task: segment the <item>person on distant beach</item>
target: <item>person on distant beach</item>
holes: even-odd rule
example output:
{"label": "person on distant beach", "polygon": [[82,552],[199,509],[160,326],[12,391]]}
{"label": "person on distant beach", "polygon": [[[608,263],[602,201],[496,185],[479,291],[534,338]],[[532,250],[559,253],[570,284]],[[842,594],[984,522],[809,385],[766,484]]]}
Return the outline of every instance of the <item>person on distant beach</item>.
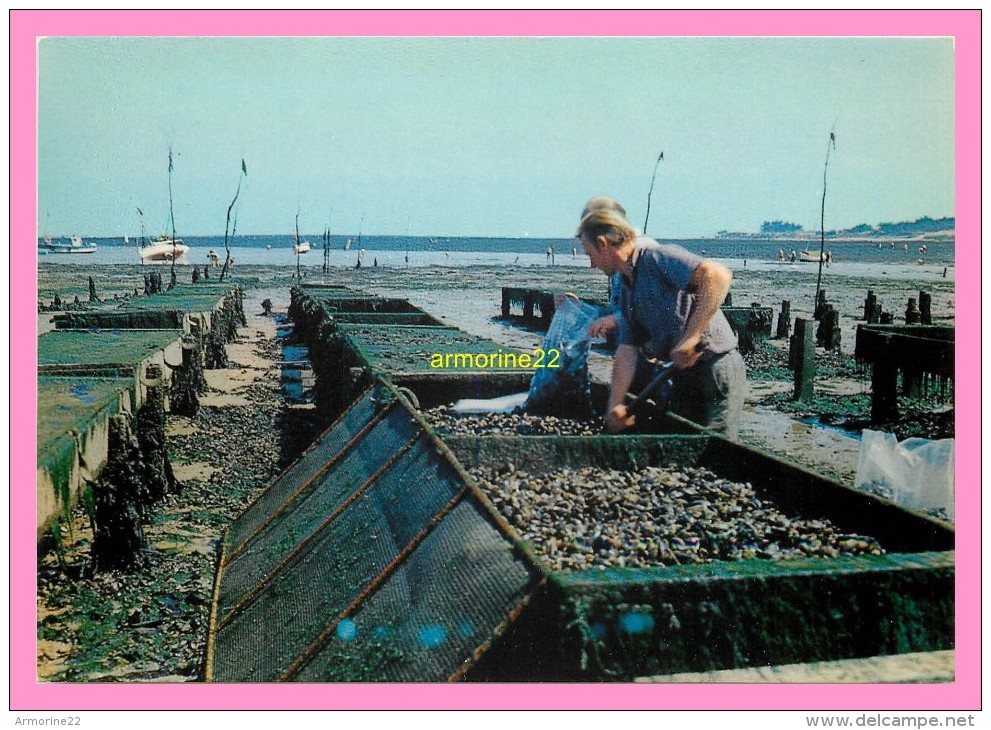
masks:
{"label": "person on distant beach", "polygon": [[794,248],[790,251],[789,258],[789,263],[794,264],[797,258],[797,253]]}
{"label": "person on distant beach", "polygon": [[618,210],[594,209],[582,218],[577,235],[593,266],[619,282],[616,317],[617,349],[614,360],[605,428],[613,433],[629,429],[636,419],[628,414],[625,399],[637,376],[638,354],[675,364],[677,370],[669,410],[735,439],[745,395],[746,381],[745,365],[737,347],[737,339],[720,307],[728,294],[733,273],[720,263],[700,257],[675,244],[662,245],[637,233]]}
{"label": "person on distant beach", "polygon": [[778,256],[778,260],[783,263],[785,259],[785,254],[783,250],[784,249],[779,249]]}

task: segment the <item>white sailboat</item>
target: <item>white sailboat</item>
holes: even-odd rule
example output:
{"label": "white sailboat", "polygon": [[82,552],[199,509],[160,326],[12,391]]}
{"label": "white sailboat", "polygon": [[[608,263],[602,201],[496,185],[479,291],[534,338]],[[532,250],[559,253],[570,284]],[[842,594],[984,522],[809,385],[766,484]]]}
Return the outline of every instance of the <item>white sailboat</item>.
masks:
{"label": "white sailboat", "polygon": [[295,235],[294,252],[297,256],[309,252],[311,247],[309,241],[300,241],[299,237],[298,222],[299,215],[297,212],[295,220]]}
{"label": "white sailboat", "polygon": [[180,239],[164,235],[154,239],[146,240],[142,246],[138,248],[138,252],[141,257],[143,263],[165,263],[180,262],[189,250],[189,246]]}
{"label": "white sailboat", "polygon": [[[175,231],[174,216],[172,220],[172,236],[164,234],[152,239],[148,238],[144,224],[142,210],[138,208],[144,238],[137,250],[143,263],[178,263],[184,261],[185,254],[189,251],[189,247],[182,240],[175,237]],[[169,154],[169,190],[170,216],[173,205],[171,179],[173,168],[171,148]]]}

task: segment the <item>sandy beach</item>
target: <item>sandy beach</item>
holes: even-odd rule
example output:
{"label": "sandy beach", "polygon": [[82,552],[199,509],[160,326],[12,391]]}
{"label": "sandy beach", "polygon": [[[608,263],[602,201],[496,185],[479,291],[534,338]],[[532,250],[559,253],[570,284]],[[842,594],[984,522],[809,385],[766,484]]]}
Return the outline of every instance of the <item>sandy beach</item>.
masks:
{"label": "sandy beach", "polygon": [[[183,490],[169,497],[145,532],[149,545],[144,568],[134,575],[90,574],[87,552],[92,535],[88,519],[81,509],[63,532],[64,551],[40,557],[38,608],[38,676],[41,681],[186,682],[201,680],[217,544],[227,525],[318,434],[306,409],[288,408],[280,389],[278,362],[283,358],[272,318],[262,316],[261,300],[271,299],[276,313],[286,312],[295,267],[238,267],[234,281],[244,283],[247,324],[228,347],[229,368],[206,373],[209,388],[196,419],[168,416],[169,453]],[[870,375],[852,359],[857,327],[868,290],[902,323],[908,298],[930,292],[934,324],[954,324],[954,282],[939,271],[864,265],[856,269],[836,265],[822,274],[828,301],[841,312],[842,342],[840,353],[817,353],[816,400],[805,405],[792,402],[786,340],[769,340],[748,360],[749,392],[741,440],[853,486],[859,449],[856,433],[829,423],[861,425],[870,413]],[[513,286],[574,293],[605,300],[605,278],[599,272],[576,266],[423,267],[414,269],[380,266],[360,269],[306,270],[306,281],[341,284],[381,295],[405,298],[445,322],[505,346],[530,349],[541,344],[544,335],[499,320],[501,286]],[[816,268],[740,264],[734,267],[733,305],[772,307],[776,317],[783,300],[791,301],[792,319],[811,316],[815,299]],[[56,291],[64,302],[87,301],[89,276],[103,301],[130,296],[142,288],[142,266],[40,265],[39,304],[48,305]],[[901,438],[913,435],[934,438],[952,435],[952,387],[946,397],[908,404],[901,422],[892,426]],[[609,381],[610,357],[594,352],[589,361],[593,380]],[[38,333],[51,327],[51,312],[38,312]],[[179,267],[180,283],[188,283],[190,268]]]}

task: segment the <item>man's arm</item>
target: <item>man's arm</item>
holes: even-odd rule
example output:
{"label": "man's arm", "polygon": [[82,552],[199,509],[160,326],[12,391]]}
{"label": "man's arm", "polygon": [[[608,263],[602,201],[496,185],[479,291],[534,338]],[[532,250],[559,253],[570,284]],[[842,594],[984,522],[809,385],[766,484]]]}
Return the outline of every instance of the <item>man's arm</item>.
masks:
{"label": "man's arm", "polygon": [[627,415],[625,400],[626,395],[633,381],[636,371],[638,356],[638,350],[630,345],[618,345],[614,359],[609,398],[606,416],[606,430],[612,433],[621,431],[633,425],[635,421],[634,417]]}
{"label": "man's arm", "polygon": [[695,292],[696,296],[695,304],[687,319],[682,339],[672,350],[671,355],[673,361],[680,369],[688,368],[695,364],[701,353],[699,349],[703,334],[709,323],[724,302],[732,281],[732,273],[728,268],[710,259],[703,259],[693,272],[689,282],[689,291]]}

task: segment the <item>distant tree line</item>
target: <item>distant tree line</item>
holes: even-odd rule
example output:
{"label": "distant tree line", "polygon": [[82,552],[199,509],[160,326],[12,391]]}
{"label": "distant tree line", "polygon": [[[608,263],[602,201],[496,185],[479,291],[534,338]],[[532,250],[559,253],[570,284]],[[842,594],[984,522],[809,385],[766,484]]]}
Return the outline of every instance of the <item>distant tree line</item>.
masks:
{"label": "distant tree line", "polygon": [[802,226],[798,224],[777,220],[772,221],[764,221],[761,225],[760,232],[766,234],[771,234],[794,233],[802,230]]}
{"label": "distant tree line", "polygon": [[897,235],[904,236],[916,234],[951,230],[955,229],[955,218],[951,217],[936,219],[928,217],[922,217],[912,222],[886,223],[881,223],[874,229],[878,235]]}
{"label": "distant tree line", "polygon": [[[935,219],[925,216],[910,222],[886,222],[875,225],[863,223],[848,229],[826,232],[830,235],[853,236],[899,236],[904,237],[927,233],[954,230],[955,226],[955,218],[947,217]],[[779,220],[763,221],[760,227],[760,234],[793,234],[803,230],[802,226],[798,224]]]}

